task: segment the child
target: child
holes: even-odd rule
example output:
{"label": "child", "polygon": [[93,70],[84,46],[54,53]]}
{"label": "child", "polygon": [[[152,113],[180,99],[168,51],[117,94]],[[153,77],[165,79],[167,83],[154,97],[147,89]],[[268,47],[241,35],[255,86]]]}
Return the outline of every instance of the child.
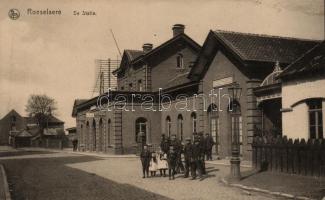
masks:
{"label": "child", "polygon": [[157,166],[157,160],[155,152],[154,151],[151,155],[150,163],[149,168],[150,174],[151,172],[151,177],[155,177],[156,176]]}
{"label": "child", "polygon": [[168,167],[167,158],[167,154],[161,151],[157,154],[158,168],[160,172],[160,176],[161,176],[165,177],[166,175],[166,171]]}
{"label": "child", "polygon": [[151,155],[148,149],[148,146],[146,145],[145,144],[140,155],[141,162],[142,164],[143,178],[145,178],[145,175],[146,173],[148,178],[149,174],[149,164]]}
{"label": "child", "polygon": [[168,156],[167,154],[168,158],[168,162],[169,176],[169,180],[176,179],[174,178],[176,165],[177,159],[177,152],[175,151],[173,146],[170,146],[169,149]]}

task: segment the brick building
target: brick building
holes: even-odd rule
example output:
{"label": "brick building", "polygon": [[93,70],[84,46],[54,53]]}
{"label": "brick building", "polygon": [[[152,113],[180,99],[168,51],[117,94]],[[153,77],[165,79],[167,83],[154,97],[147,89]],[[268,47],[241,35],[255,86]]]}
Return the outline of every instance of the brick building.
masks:
{"label": "brick building", "polygon": [[[234,83],[238,83],[242,89],[242,96],[239,103],[241,115],[239,123],[241,140],[241,153],[244,159],[250,159],[252,137],[263,124],[263,118],[267,119],[269,115],[264,114],[258,106],[256,96],[252,89],[260,86],[265,78],[272,72],[277,64],[283,68],[287,66],[318,43],[313,41],[290,38],[221,31],[210,31],[202,47],[184,33],[184,25],[176,24],[173,28],[173,38],[153,49],[151,44],[143,44],[143,50],[124,50],[120,67],[114,72],[117,76],[118,90],[84,101],[74,102],[73,115],[76,119],[77,134],[79,139],[79,150],[124,153],[135,152],[143,136],[146,143],[159,144],[161,134],[171,135],[175,133],[180,140],[192,136],[193,132],[211,133],[217,144],[214,152],[223,157],[230,157],[233,123],[228,108],[231,107],[227,88]],[[143,109],[144,104],[150,110]],[[123,104],[124,99],[127,103]]]}
{"label": "brick building", "polygon": [[[26,146],[30,146],[33,141],[37,141],[39,137],[40,133],[40,129],[38,125],[37,121],[35,117],[24,117],[22,116],[14,110],[11,111],[3,117],[0,121],[0,145]],[[45,129],[43,134],[45,138],[49,138],[56,137],[58,133],[64,133],[64,122],[53,116],[50,116],[47,123],[47,129]]]}
{"label": "brick building", "polygon": [[282,135],[292,139],[317,139],[324,138],[324,122],[323,118],[324,114],[324,98],[325,100],[324,85],[325,77],[324,42],[316,45],[284,69],[283,70],[279,67],[275,67],[274,71],[266,77],[261,86],[254,89],[254,92],[257,97],[258,104],[264,114],[264,128],[262,128],[262,132],[264,135],[269,134],[274,136],[274,132],[265,132],[266,128],[270,128],[272,126],[281,130]]}

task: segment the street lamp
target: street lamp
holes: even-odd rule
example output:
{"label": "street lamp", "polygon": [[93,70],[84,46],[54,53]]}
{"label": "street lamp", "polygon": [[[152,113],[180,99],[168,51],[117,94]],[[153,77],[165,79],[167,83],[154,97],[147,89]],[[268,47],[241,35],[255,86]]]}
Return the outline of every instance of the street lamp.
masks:
{"label": "street lamp", "polygon": [[229,107],[229,111],[231,112],[232,136],[232,156],[230,161],[231,167],[230,175],[230,179],[235,181],[239,181],[241,177],[240,168],[240,154],[239,127],[240,107],[239,102],[241,95],[242,89],[239,85],[238,83],[233,83],[228,89],[229,94],[231,98],[231,103]]}

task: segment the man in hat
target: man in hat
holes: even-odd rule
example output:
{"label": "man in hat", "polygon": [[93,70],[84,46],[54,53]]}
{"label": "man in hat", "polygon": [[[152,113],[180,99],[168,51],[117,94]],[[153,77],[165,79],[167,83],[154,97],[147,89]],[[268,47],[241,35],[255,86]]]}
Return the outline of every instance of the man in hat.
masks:
{"label": "man in hat", "polygon": [[206,153],[205,151],[206,155],[206,160],[212,160],[212,149],[214,144],[215,146],[215,143],[212,137],[209,133],[206,133],[205,141]]}
{"label": "man in hat", "polygon": [[140,155],[140,157],[142,165],[142,166],[143,177],[144,179],[146,174],[148,178],[149,176],[149,163],[150,165],[151,154],[149,150],[147,145],[144,145]]}
{"label": "man in hat", "polygon": [[202,131],[201,133],[200,131],[198,139],[199,140],[200,154],[199,164],[202,171],[202,174],[206,174],[205,163],[205,158],[206,142]]}
{"label": "man in hat", "polygon": [[168,164],[169,180],[175,179],[174,178],[175,173],[176,175],[176,170],[177,154],[175,150],[174,151],[174,146],[170,146],[167,156]]}
{"label": "man in hat", "polygon": [[180,139],[179,141],[174,133],[171,137],[170,146],[173,146],[174,147],[174,151],[175,151],[177,155],[176,168],[176,172],[179,172],[180,170],[184,171],[184,167],[182,161],[181,162],[181,157],[182,145]]}
{"label": "man in hat", "polygon": [[161,139],[160,147],[162,151],[162,152],[167,154],[169,150],[169,146],[170,146],[168,138],[164,135],[166,134],[162,134]]}
{"label": "man in hat", "polygon": [[198,170],[200,178],[202,175],[202,171],[200,163],[201,151],[199,140],[195,139],[191,149],[191,172],[192,180],[196,179],[196,170],[197,172]]}
{"label": "man in hat", "polygon": [[184,178],[187,178],[189,175],[190,167],[191,163],[192,149],[191,138],[186,138],[186,143],[183,150],[184,154],[185,166],[185,173]]}

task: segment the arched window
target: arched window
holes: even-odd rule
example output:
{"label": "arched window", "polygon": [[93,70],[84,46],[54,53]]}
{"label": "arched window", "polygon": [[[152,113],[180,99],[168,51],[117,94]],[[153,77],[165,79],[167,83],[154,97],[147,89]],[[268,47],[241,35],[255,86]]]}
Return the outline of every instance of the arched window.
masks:
{"label": "arched window", "polygon": [[92,145],[92,151],[96,151],[97,144],[96,141],[97,143],[96,138],[96,123],[95,119],[93,119],[92,126],[92,134],[91,132],[92,136],[91,134],[92,142],[93,147]]}
{"label": "arched window", "polygon": [[146,143],[147,137],[147,119],[146,119],[142,117],[138,118],[135,122],[135,141],[138,143],[142,143],[140,142]]}
{"label": "arched window", "polygon": [[217,155],[219,153],[218,148],[220,143],[219,140],[219,125],[218,110],[217,106],[214,104],[212,104],[208,107],[207,112],[208,116],[209,130],[211,135],[213,139],[216,144],[215,147],[215,151]]}
{"label": "arched window", "polygon": [[197,116],[195,112],[192,112],[191,116],[192,126],[192,131],[193,133],[197,133]]}
{"label": "arched window", "polygon": [[104,144],[103,137],[104,139],[103,132],[103,123],[101,118],[100,117],[98,131],[99,132],[98,135],[99,136],[98,141],[98,151],[102,151],[104,150],[103,145],[104,147],[103,142]]}
{"label": "arched window", "polygon": [[182,142],[183,140],[183,118],[181,114],[179,114],[178,117],[177,121],[178,131],[178,136]]}
{"label": "arched window", "polygon": [[110,145],[111,145],[111,140],[112,142],[111,137],[112,137],[111,134],[111,119],[108,119],[107,134],[107,146]]}
{"label": "arched window", "polygon": [[170,116],[167,116],[166,119],[166,128],[167,136],[170,137],[171,135],[171,120]]}
{"label": "arched window", "polygon": [[179,69],[183,69],[184,68],[183,63],[183,55],[179,53],[177,56],[177,68]]}
{"label": "arched window", "polygon": [[86,124],[85,140],[85,146],[86,150],[91,150],[89,149],[90,145],[89,142],[90,144],[89,137],[90,139],[89,135],[90,133],[89,132],[90,128],[90,124],[88,120]]}

